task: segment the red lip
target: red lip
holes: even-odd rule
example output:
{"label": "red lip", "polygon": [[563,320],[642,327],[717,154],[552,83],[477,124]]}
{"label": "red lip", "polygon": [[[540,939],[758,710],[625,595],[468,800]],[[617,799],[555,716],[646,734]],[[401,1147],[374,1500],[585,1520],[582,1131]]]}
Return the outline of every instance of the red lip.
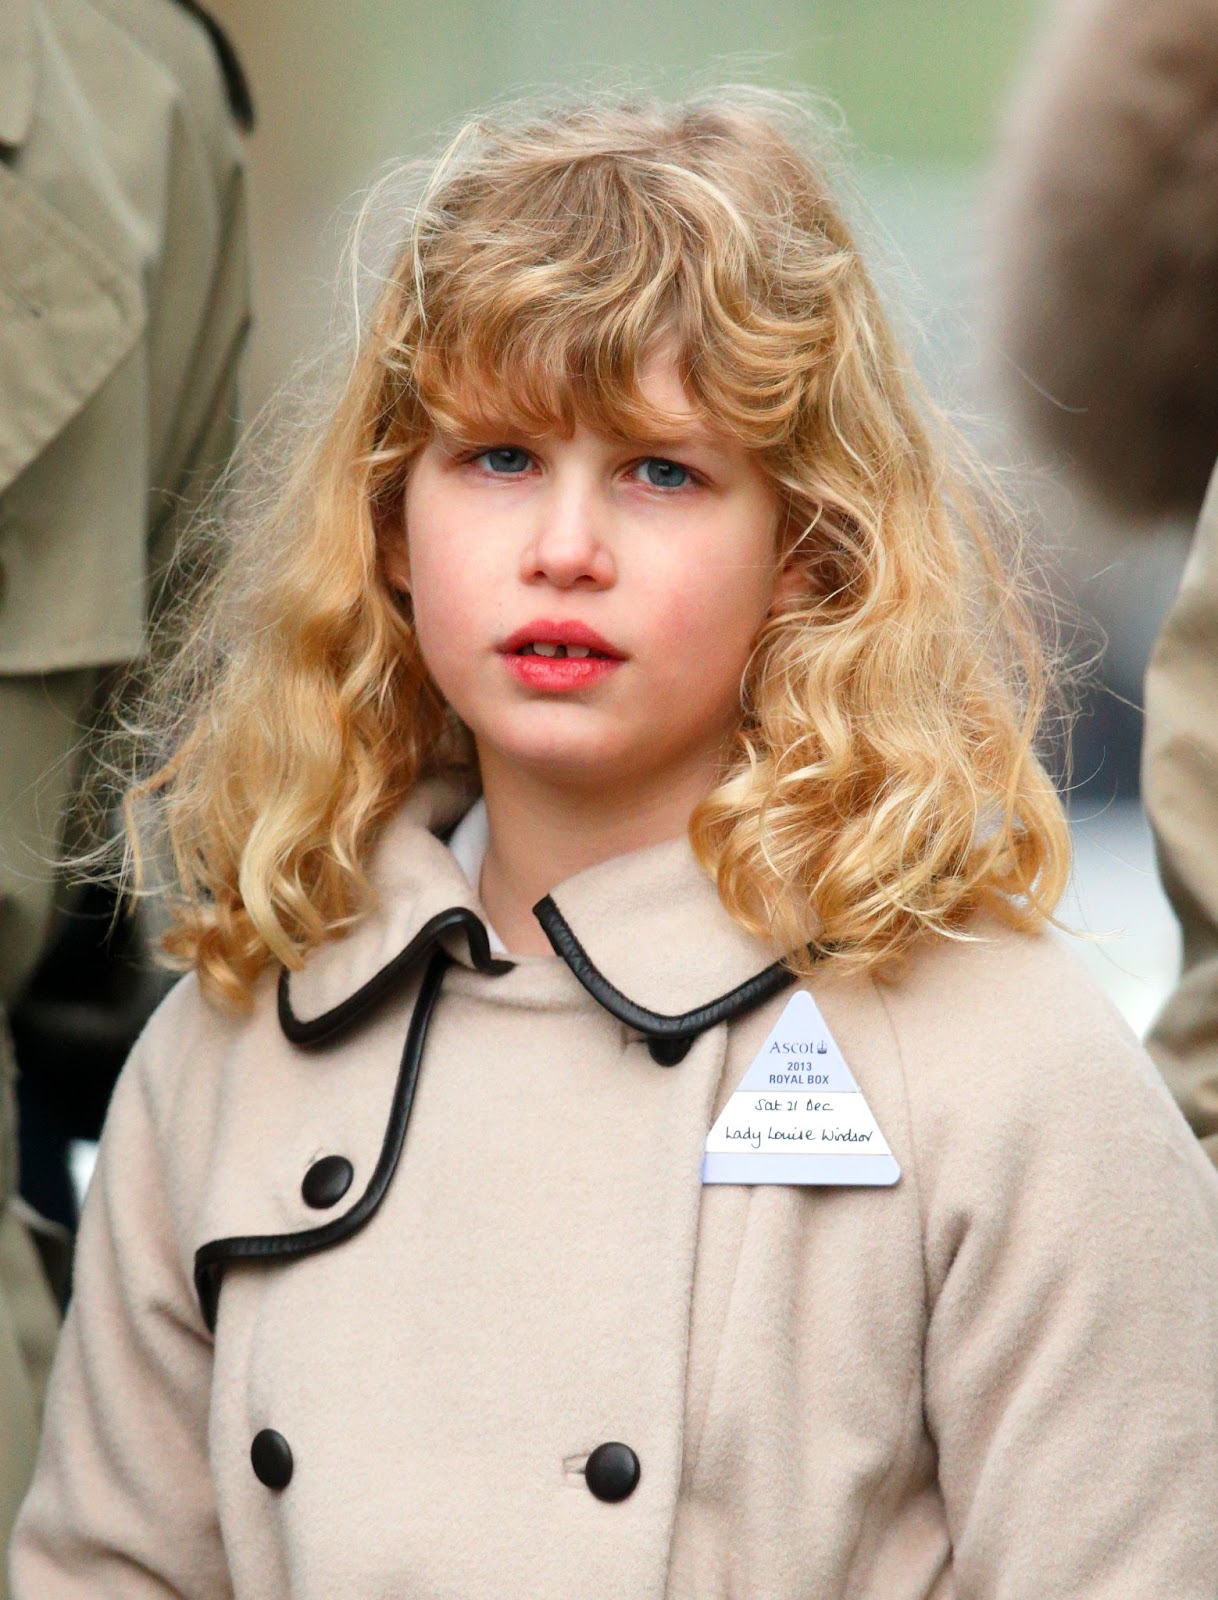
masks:
{"label": "red lip", "polygon": [[626,659],[626,655],[585,624],[574,620],[560,621],[537,619],[519,628],[495,647],[502,653],[513,654],[527,644],[539,642],[583,646],[616,660]]}

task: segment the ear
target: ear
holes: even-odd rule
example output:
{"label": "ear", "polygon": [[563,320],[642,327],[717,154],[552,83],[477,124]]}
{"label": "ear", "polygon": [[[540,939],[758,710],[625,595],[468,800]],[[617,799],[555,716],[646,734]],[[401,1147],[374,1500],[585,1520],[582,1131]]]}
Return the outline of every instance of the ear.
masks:
{"label": "ear", "polygon": [[771,614],[807,591],[807,576],[801,571],[793,560],[784,564],[775,580],[770,607]]}
{"label": "ear", "polygon": [[393,589],[403,595],[409,595],[411,586],[408,548],[404,529],[388,543],[384,562],[386,578]]}

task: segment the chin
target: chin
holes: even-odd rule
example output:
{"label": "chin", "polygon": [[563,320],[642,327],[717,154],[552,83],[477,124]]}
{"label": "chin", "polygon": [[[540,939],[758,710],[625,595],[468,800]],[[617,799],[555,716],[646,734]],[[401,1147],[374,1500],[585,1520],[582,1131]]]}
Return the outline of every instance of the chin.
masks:
{"label": "chin", "polygon": [[503,759],[555,782],[569,781],[574,783],[605,782],[644,763],[642,754],[633,742],[614,737],[604,729],[588,728],[577,731],[549,728],[498,730],[485,741]]}

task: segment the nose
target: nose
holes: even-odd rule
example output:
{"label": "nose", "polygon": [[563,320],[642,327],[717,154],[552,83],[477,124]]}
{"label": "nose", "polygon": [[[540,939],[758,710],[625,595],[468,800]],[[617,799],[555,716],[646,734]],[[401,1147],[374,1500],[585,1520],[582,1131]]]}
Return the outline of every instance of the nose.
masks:
{"label": "nose", "polygon": [[535,518],[522,558],[521,578],[526,582],[546,581],[561,590],[577,588],[600,589],[610,587],[616,579],[616,564],[609,537],[610,506],[606,505],[595,480],[589,473],[558,474],[535,504]]}

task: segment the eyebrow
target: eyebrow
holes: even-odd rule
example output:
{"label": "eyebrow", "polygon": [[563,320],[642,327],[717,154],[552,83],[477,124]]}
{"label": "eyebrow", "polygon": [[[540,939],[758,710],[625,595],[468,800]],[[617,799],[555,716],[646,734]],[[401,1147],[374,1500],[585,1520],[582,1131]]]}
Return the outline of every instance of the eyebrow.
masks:
{"label": "eyebrow", "polygon": [[[506,419],[490,419],[458,430],[435,429],[434,436],[441,446],[450,449],[458,449],[491,442],[499,438],[518,438],[525,443],[546,436],[536,434]],[[669,453],[676,454],[692,448],[721,449],[728,441],[708,430],[699,422],[681,434],[668,436],[638,435],[621,440],[622,445],[646,450],[662,457]]]}
{"label": "eyebrow", "polygon": [[629,442],[660,452],[668,450],[678,451],[694,447],[719,448],[723,441],[700,427],[696,427],[678,436],[663,438],[643,436]]}
{"label": "eyebrow", "polygon": [[505,438],[533,439],[540,437],[513,423],[500,419],[450,430],[436,426],[433,430],[434,437],[444,448],[463,448],[475,445],[486,445]]}

